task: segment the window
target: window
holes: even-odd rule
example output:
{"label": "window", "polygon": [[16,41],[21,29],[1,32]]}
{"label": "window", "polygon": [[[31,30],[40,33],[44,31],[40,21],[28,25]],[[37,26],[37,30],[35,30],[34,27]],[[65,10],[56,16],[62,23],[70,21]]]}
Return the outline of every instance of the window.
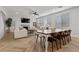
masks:
{"label": "window", "polygon": [[56,28],[58,28],[69,27],[69,21],[70,23],[69,18],[69,13],[64,13],[66,14],[62,14],[58,16],[56,16]]}
{"label": "window", "polygon": [[61,17],[62,23],[62,27],[69,27],[69,13],[65,13],[67,14],[62,14]]}

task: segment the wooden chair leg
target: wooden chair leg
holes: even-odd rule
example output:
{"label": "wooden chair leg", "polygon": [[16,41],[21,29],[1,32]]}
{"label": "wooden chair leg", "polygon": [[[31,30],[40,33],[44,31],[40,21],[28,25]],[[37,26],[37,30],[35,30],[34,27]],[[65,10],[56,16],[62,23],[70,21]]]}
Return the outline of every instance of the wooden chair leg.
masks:
{"label": "wooden chair leg", "polygon": [[65,45],[65,41],[63,37],[62,40],[63,45]]}
{"label": "wooden chair leg", "polygon": [[45,37],[43,37],[43,48],[45,48]]}
{"label": "wooden chair leg", "polygon": [[45,48],[45,44],[44,46],[45,42],[45,38],[43,37],[39,38],[41,39],[41,42],[42,48]]}
{"label": "wooden chair leg", "polygon": [[70,39],[68,35],[67,37],[67,43],[68,41],[68,44]]}
{"label": "wooden chair leg", "polygon": [[61,38],[59,41],[60,47],[61,49]]}
{"label": "wooden chair leg", "polygon": [[69,43],[71,40],[71,36],[69,36]]}
{"label": "wooden chair leg", "polygon": [[69,36],[70,38],[70,42],[71,40],[71,36]]}
{"label": "wooden chair leg", "polygon": [[52,42],[52,53],[53,51],[53,40]]}
{"label": "wooden chair leg", "polygon": [[66,45],[66,39],[64,37],[64,45]]}
{"label": "wooden chair leg", "polygon": [[64,37],[64,42],[66,46],[66,37]]}
{"label": "wooden chair leg", "polygon": [[42,37],[40,37],[40,45],[42,48]]}
{"label": "wooden chair leg", "polygon": [[36,42],[37,44],[38,38],[39,36],[37,34]]}
{"label": "wooden chair leg", "polygon": [[57,51],[59,48],[58,47],[58,43],[59,42],[55,41],[56,43]]}

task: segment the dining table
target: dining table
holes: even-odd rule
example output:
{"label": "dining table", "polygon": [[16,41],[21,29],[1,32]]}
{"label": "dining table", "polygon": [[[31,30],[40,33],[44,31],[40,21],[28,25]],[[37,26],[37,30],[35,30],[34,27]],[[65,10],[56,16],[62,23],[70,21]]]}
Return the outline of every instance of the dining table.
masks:
{"label": "dining table", "polygon": [[45,52],[49,51],[48,50],[48,38],[52,32],[53,33],[63,31],[67,30],[65,29],[55,29],[54,31],[48,30],[43,30],[43,31],[41,30],[37,30],[37,33],[41,35],[44,35],[45,39]]}

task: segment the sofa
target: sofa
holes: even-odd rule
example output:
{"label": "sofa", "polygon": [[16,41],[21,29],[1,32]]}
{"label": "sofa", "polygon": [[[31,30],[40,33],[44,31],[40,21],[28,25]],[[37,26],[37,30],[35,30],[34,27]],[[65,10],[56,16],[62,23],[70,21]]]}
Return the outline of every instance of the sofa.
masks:
{"label": "sofa", "polygon": [[28,32],[25,28],[21,27],[18,27],[14,29],[14,39],[26,37],[28,36]]}

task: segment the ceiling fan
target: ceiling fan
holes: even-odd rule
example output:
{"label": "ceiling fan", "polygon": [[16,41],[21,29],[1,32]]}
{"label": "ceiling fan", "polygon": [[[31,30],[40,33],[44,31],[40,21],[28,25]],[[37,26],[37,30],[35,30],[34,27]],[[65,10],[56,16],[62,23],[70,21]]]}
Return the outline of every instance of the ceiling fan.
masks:
{"label": "ceiling fan", "polygon": [[29,14],[31,14],[37,16],[40,14],[36,11],[38,10],[33,9],[29,7],[28,6]]}
{"label": "ceiling fan", "polygon": [[36,11],[32,11],[32,14],[37,15],[39,15]]}

